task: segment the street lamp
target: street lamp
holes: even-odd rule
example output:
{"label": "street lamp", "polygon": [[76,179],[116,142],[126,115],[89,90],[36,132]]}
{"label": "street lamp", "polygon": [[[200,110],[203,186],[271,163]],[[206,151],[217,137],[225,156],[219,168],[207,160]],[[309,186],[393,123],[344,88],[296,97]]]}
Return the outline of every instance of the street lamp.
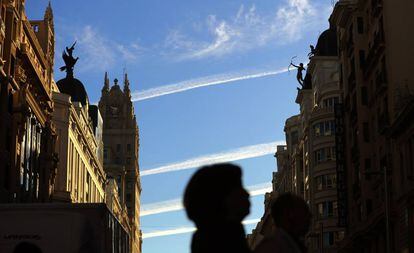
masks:
{"label": "street lamp", "polygon": [[363,174],[368,175],[382,175],[384,180],[385,201],[385,206],[386,232],[386,252],[389,253],[391,252],[390,247],[390,240],[389,217],[389,203],[388,184],[387,169],[385,165],[380,172],[366,172]]}

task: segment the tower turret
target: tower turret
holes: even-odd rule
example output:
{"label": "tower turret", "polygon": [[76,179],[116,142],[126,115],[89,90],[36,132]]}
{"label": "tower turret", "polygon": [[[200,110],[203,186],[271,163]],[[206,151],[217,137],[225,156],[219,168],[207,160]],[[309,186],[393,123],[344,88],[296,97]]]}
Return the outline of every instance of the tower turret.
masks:
{"label": "tower turret", "polygon": [[130,86],[130,85],[127,73],[125,73],[124,76],[124,94],[129,98],[131,97]]}
{"label": "tower turret", "polygon": [[105,71],[104,81],[104,85],[102,89],[102,94],[105,93],[109,92],[110,86],[110,82],[108,77],[108,73],[106,72]]}

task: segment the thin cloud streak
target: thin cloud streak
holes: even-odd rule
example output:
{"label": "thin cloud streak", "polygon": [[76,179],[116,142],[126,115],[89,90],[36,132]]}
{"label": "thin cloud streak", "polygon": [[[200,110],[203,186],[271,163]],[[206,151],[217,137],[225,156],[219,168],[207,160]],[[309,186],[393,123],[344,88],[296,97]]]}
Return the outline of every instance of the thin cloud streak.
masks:
{"label": "thin cloud streak", "polygon": [[221,17],[214,14],[208,15],[204,23],[202,23],[191,33],[187,31],[183,33],[181,29],[172,29],[165,40],[165,46],[169,53],[171,59],[180,61],[185,60],[197,60],[214,57],[216,58],[237,53],[242,53],[262,47],[272,45],[281,46],[298,41],[306,35],[312,34],[322,27],[325,21],[330,15],[332,8],[329,4],[308,0],[284,0],[274,9],[257,9],[254,4],[249,7],[241,4],[236,14],[229,17]]}
{"label": "thin cloud streak", "polygon": [[177,171],[185,170],[207,165],[218,163],[229,162],[246,159],[264,156],[270,154],[274,154],[278,145],[285,145],[285,141],[277,141],[273,142],[247,146],[232,150],[214,154],[210,154],[190,159],[183,161],[165,165],[155,168],[145,170],[141,171],[141,177],[151,175],[166,173]]}
{"label": "thin cloud streak", "polygon": [[[168,236],[181,234],[190,233],[196,231],[196,228],[194,227],[179,227],[181,228],[177,228],[168,230],[163,230],[150,232],[146,233],[144,231],[142,238],[145,239],[157,237]],[[249,225],[258,223],[261,220],[259,219],[249,219],[251,220],[246,220],[242,222],[245,225]]]}
{"label": "thin cloud streak", "polygon": [[161,96],[182,92],[189,90],[203,87],[216,85],[225,84],[238,81],[251,79],[264,77],[276,75],[288,72],[287,68],[274,71],[268,71],[253,73],[243,73],[222,75],[218,75],[210,76],[202,78],[184,81],[174,84],[167,85],[149,89],[141,91],[136,91],[132,93],[132,100],[133,102],[145,100]]}
{"label": "thin cloud streak", "polygon": [[[178,198],[178,199],[169,200],[167,201],[163,201],[145,205],[143,205],[140,214],[141,217],[145,216],[158,214],[168,212],[178,211],[184,209],[182,202],[182,199]],[[250,196],[259,196],[272,191],[272,184],[270,183],[261,183],[263,184],[259,184],[248,187],[247,188],[249,192]]]}

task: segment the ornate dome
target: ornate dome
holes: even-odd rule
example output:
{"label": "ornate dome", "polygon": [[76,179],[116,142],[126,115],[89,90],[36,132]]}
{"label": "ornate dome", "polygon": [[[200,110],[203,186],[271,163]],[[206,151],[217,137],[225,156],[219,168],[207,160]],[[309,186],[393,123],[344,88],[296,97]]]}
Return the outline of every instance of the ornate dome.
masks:
{"label": "ornate dome", "polygon": [[89,104],[89,100],[86,91],[82,82],[75,78],[69,76],[65,78],[60,80],[56,83],[61,93],[64,93],[71,96],[72,103],[73,102],[80,102],[83,106],[87,106],[85,105]]}
{"label": "ornate dome", "polygon": [[338,56],[337,35],[336,31],[333,29],[329,29],[325,31],[319,36],[319,37],[316,48],[316,55],[319,56]]}

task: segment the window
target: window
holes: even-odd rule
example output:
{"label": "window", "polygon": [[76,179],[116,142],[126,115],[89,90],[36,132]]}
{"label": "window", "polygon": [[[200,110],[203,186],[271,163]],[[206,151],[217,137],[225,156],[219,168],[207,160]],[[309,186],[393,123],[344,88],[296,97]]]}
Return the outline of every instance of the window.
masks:
{"label": "window", "polygon": [[335,160],[336,160],[336,154],[335,147],[326,147],[328,148],[323,148],[315,151],[314,154],[315,163],[317,164],[328,161]]}
{"label": "window", "polygon": [[334,245],[334,232],[324,232],[323,235],[323,246],[325,247],[329,247]]}
{"label": "window", "polygon": [[335,236],[334,240],[335,238],[335,243],[338,242],[342,241],[343,240],[345,236],[345,232],[343,231],[337,231],[335,232]]}
{"label": "window", "polygon": [[325,108],[329,108],[334,107],[335,104],[339,103],[339,97],[329,97],[331,98],[327,98],[323,100],[323,107]]}
{"label": "window", "polygon": [[127,144],[127,152],[130,153],[131,151],[131,144]]}
{"label": "window", "polygon": [[365,51],[363,50],[359,50],[359,60],[360,66],[361,68],[365,66]]}
{"label": "window", "polygon": [[132,194],[128,193],[126,195],[126,201],[129,202],[131,201],[131,195]]}
{"label": "window", "polygon": [[131,164],[131,158],[129,156],[126,160],[126,164],[129,164],[127,165]]}
{"label": "window", "polygon": [[108,150],[105,148],[103,153],[104,159],[107,159],[108,157]]}
{"label": "window", "polygon": [[335,201],[324,201],[326,202],[319,203],[318,206],[318,214],[320,218],[326,218],[333,217],[337,215],[337,202]]}
{"label": "window", "polygon": [[38,25],[34,25],[33,27],[33,31],[36,33],[39,32],[39,26]]}
{"label": "window", "polygon": [[324,190],[329,189],[336,188],[336,175],[334,174],[326,174],[328,175],[323,175],[316,178],[317,190]]}
{"label": "window", "polygon": [[315,136],[330,136],[335,134],[335,121],[327,121],[323,122],[320,122],[313,125],[313,128]]}
{"label": "window", "polygon": [[117,144],[116,147],[116,151],[119,152],[121,151],[121,144]]}

